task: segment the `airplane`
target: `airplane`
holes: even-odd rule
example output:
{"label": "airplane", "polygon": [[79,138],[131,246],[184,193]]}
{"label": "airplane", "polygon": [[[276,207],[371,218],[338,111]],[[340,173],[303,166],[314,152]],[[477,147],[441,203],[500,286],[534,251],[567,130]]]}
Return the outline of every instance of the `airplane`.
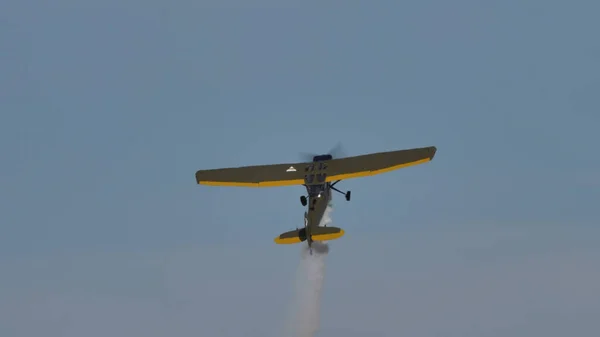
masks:
{"label": "airplane", "polygon": [[351,198],[351,191],[343,192],[335,187],[340,181],[354,178],[371,176],[407,167],[421,164],[431,161],[434,157],[438,148],[434,146],[383,152],[340,158],[333,158],[332,154],[315,155],[311,160],[300,162],[198,170],[195,175],[197,184],[215,186],[256,187],[256,188],[269,187],[301,185],[306,188],[306,195],[299,196],[302,206],[307,208],[304,214],[304,227],[283,233],[274,239],[275,244],[294,244],[306,241],[312,255],[312,242],[317,241],[328,241],[338,239],[344,235],[344,230],[336,227],[319,226],[326,210],[332,198],[332,190],[344,195],[348,202]]}

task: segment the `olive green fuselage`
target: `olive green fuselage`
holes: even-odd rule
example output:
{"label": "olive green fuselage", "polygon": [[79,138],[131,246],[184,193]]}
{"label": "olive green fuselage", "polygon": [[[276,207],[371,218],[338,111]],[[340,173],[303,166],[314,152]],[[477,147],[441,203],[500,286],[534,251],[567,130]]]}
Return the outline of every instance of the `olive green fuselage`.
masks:
{"label": "olive green fuselage", "polygon": [[312,229],[320,225],[326,210],[329,205],[332,198],[330,183],[326,183],[322,184],[305,185],[308,193],[307,202],[307,210],[305,213],[305,229],[306,239],[309,246],[312,246]]}

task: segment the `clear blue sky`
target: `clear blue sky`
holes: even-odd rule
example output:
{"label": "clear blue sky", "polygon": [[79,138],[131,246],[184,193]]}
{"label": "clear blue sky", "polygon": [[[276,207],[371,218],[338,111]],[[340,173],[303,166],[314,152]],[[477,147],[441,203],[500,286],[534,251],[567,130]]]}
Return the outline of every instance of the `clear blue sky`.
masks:
{"label": "clear blue sky", "polygon": [[322,336],[534,336],[597,335],[600,297],[598,202],[600,195],[600,93],[599,4],[593,1],[395,1],[322,3],[318,2],[165,1],[113,0],[90,2],[7,0],[0,6],[0,334],[4,337],[137,335],[154,336],[275,336],[280,331],[300,250],[273,245],[272,239],[281,232],[302,224],[301,187],[264,189],[212,188],[195,185],[196,169],[298,161],[300,152],[325,152],[341,140],[348,155],[431,145],[439,147],[434,162],[371,178],[342,182],[340,187],[354,191],[351,203],[336,197],[332,222],[346,230],[346,237],[334,243],[328,261],[322,312]]}

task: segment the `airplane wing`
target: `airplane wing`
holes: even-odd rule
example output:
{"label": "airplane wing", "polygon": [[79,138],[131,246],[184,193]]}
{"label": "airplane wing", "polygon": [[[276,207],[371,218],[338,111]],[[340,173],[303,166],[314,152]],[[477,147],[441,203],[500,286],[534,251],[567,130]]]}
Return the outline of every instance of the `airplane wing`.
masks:
{"label": "airplane wing", "polygon": [[437,150],[434,145],[429,147],[417,148],[393,151],[368,154],[331,160],[327,164],[326,170],[327,174],[326,181],[346,180],[352,178],[370,176],[428,162],[432,160]]}
{"label": "airplane wing", "polygon": [[333,181],[374,175],[410,166],[421,164],[432,160],[436,152],[436,146],[369,154],[330,160],[325,162],[311,162],[249,166],[230,168],[200,170],[196,172],[196,180],[198,184],[217,186],[255,187],[267,187],[301,185],[305,183],[305,175],[309,176],[308,180],[312,183],[316,173],[317,181]]}
{"label": "airplane wing", "polygon": [[229,168],[202,170],[197,171],[195,175],[197,183],[202,185],[223,186],[250,187],[272,187],[279,186],[300,185],[304,184],[304,171],[307,163],[291,163],[287,164],[260,165]]}

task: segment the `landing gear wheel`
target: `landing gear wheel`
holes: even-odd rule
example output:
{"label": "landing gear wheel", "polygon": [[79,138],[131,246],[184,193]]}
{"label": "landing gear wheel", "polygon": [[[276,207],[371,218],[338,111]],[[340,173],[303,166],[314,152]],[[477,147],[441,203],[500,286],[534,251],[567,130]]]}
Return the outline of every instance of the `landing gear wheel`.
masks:
{"label": "landing gear wheel", "polygon": [[349,201],[350,201],[351,195],[351,191],[347,191],[345,195],[346,200]]}
{"label": "landing gear wheel", "polygon": [[307,200],[306,196],[301,196],[300,199],[302,206],[306,206],[307,204]]}

